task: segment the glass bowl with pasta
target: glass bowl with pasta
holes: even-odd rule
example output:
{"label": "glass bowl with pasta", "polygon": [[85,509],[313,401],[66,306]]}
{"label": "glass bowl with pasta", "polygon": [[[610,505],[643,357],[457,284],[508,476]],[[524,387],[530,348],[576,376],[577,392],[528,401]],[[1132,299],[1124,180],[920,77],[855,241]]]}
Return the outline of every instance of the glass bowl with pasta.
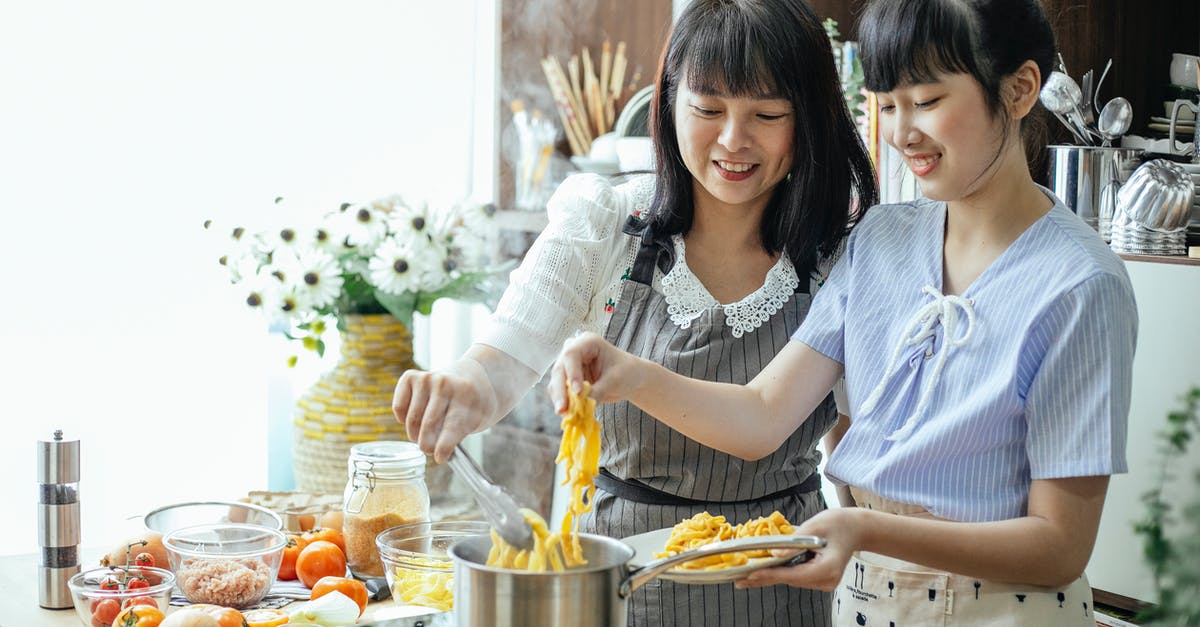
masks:
{"label": "glass bowl with pasta", "polygon": [[462,538],[488,535],[490,528],[485,521],[438,521],[406,524],[388,529],[378,535],[376,541],[392,597],[398,606],[417,606],[438,611],[450,611],[453,607],[453,563],[446,553],[449,547]]}

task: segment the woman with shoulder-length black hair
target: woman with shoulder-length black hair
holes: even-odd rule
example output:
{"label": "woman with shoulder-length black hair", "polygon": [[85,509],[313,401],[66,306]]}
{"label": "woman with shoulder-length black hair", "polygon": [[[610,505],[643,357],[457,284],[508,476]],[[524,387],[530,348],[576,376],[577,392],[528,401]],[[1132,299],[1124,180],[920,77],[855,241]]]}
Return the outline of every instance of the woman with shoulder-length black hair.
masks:
{"label": "woman with shoulder-length black hair", "polygon": [[[651,127],[658,163],[653,210],[649,221],[657,238],[689,232],[694,216],[693,172],[681,153],[675,120],[679,87],[684,85],[696,94],[737,96],[755,99],[777,98],[789,101],[794,114],[792,164],[783,183],[775,189],[759,223],[760,240],[768,251],[777,253],[786,249],[795,268],[813,268],[819,260],[828,259],[852,225],[877,197],[873,170],[844,99],[824,27],[804,2],[732,1],[704,3],[681,16],[660,68],[653,102]],[[790,28],[771,28],[786,23]],[[723,15],[720,5],[729,5]]]}
{"label": "woman with shoulder-length black hair", "polygon": [[[870,162],[845,105],[828,40],[819,20],[801,0],[693,0],[677,19],[660,67],[651,123],[657,158],[654,175],[641,175],[619,185],[594,175],[573,176],[562,184],[548,205],[550,222],[513,275],[487,335],[452,367],[433,373],[406,373],[397,384],[394,411],[423,449],[443,461],[464,435],[495,423],[548,366],[567,338],[580,331],[603,333],[611,342],[680,373],[713,381],[745,383],[776,355],[802,320],[851,223],[877,198]],[[839,419],[832,396],[770,454],[752,461],[698,443],[627,404],[605,405],[595,413],[602,426],[601,467],[590,512],[581,519],[580,530],[619,538],[665,529],[704,511],[736,525],[777,511],[796,524],[825,509],[817,473],[819,440]],[[731,583],[692,586],[657,579],[634,591],[629,606],[631,625],[710,626],[825,626],[832,616],[829,593],[785,586],[739,592]],[[725,426],[731,440],[740,437],[741,417],[729,414]]]}

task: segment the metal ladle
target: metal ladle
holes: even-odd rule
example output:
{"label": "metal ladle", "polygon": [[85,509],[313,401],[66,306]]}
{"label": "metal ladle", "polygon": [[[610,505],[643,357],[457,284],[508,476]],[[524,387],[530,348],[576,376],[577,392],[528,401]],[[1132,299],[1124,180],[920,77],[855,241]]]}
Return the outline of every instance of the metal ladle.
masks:
{"label": "metal ladle", "polygon": [[1108,101],[1101,111],[1098,121],[1098,131],[1104,141],[1103,146],[1109,146],[1112,140],[1118,139],[1123,136],[1130,126],[1132,118],[1132,107],[1128,100],[1119,96]]}
{"label": "metal ladle", "polygon": [[488,522],[501,538],[510,545],[523,550],[533,549],[533,536],[531,527],[520,512],[516,503],[510,495],[486,477],[474,460],[473,460],[459,444],[447,462],[455,473],[459,475],[468,485]]}
{"label": "metal ladle", "polygon": [[1040,100],[1046,108],[1056,115],[1059,119],[1076,137],[1084,145],[1092,145],[1091,137],[1094,133],[1086,127],[1080,107],[1082,96],[1080,88],[1070,77],[1063,73],[1055,71],[1050,74],[1039,95]]}

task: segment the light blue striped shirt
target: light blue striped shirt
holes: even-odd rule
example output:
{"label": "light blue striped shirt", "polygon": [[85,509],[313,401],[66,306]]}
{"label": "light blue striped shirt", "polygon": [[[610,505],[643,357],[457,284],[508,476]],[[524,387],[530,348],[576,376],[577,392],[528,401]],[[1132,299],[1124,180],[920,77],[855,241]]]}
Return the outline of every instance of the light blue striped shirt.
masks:
{"label": "light blue striped shirt", "polygon": [[[857,486],[897,501],[921,505],[935,516],[958,521],[994,521],[1024,516],[1031,479],[1107,475],[1126,471],[1125,449],[1137,316],[1132,287],[1122,262],[1087,225],[1056,199],[1053,209],[1027,229],[958,299],[941,300],[945,203],[921,199],[913,203],[873,207],[849,237],[845,253],[814,300],[811,311],[793,337],[844,365],[853,424],[827,463],[827,475],[836,482]],[[918,333],[928,327],[930,337],[902,347],[889,376],[884,376],[901,339]],[[924,327],[913,318],[933,303],[925,322]],[[943,342],[946,326],[955,326],[949,347]],[[877,403],[867,402],[878,384]],[[925,407],[915,413],[928,389]]]}

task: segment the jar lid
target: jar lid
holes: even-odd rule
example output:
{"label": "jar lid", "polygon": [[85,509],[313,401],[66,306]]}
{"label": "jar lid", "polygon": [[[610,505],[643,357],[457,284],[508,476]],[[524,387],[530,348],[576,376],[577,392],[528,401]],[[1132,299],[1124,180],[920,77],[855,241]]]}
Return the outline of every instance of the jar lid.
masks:
{"label": "jar lid", "polygon": [[358,474],[369,472],[381,477],[423,477],[426,460],[426,456],[415,443],[398,441],[376,441],[357,444],[351,447],[348,463],[348,470],[351,476]]}

